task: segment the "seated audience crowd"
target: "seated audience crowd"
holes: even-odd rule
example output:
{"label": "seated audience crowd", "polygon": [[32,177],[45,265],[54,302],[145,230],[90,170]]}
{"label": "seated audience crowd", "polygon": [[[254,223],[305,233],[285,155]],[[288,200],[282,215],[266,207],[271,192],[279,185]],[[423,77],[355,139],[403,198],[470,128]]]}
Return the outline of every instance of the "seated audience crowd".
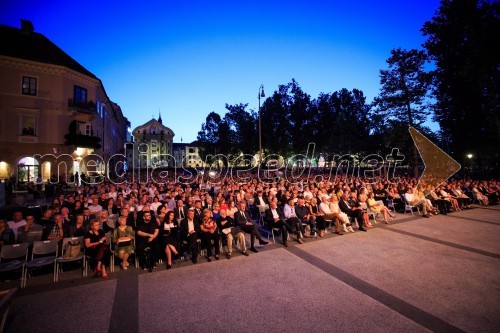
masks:
{"label": "seated audience crowd", "polygon": [[[261,233],[280,235],[285,248],[291,239],[302,245],[307,238],[318,236],[323,237],[330,226],[337,235],[358,231],[366,232],[372,225],[370,215],[382,217],[384,223],[389,224],[396,211],[404,212],[408,206],[418,208],[424,217],[468,209],[473,204],[485,205],[497,203],[500,185],[497,181],[448,180],[437,188],[411,177],[402,177],[393,183],[385,179],[373,184],[356,177],[339,177],[334,183],[320,178],[295,179],[293,183],[279,177],[263,182],[252,174],[246,174],[247,183],[239,183],[228,176],[216,185],[202,177],[192,184],[170,181],[160,185],[153,181],[121,184],[116,184],[108,180],[101,183],[76,187],[73,194],[56,196],[39,217],[18,211],[14,212],[10,221],[0,218],[0,245],[27,242],[83,236],[85,251],[95,276],[107,279],[111,256],[116,256],[120,269],[127,270],[131,256],[136,255],[141,268],[150,272],[163,260],[168,270],[178,260],[188,257],[195,264],[202,252],[207,261],[219,260],[221,253],[230,260],[235,248],[245,256],[251,251],[257,253],[256,240],[262,245],[268,244]],[[250,244],[246,241],[245,234],[249,234]]]}

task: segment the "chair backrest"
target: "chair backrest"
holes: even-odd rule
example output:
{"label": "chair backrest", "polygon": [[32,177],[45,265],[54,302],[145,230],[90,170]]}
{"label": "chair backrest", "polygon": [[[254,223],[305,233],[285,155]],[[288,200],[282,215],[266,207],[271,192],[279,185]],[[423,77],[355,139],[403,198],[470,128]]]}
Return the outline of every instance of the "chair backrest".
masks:
{"label": "chair backrest", "polygon": [[108,244],[109,245],[113,244],[112,243],[112,241],[111,236],[112,238],[111,232],[109,232],[105,234],[106,240],[106,241]]}
{"label": "chair backrest", "polygon": [[[117,245],[113,240],[113,232],[107,232],[109,233],[105,233],[106,241],[111,251],[115,251]],[[133,242],[132,243],[133,245]]]}
{"label": "chair backrest", "polygon": [[4,259],[17,259],[23,257],[24,257],[25,262],[27,259],[29,244],[28,242],[25,242],[20,244],[4,245],[2,246],[0,254],[0,262]]}
{"label": "chair backrest", "polygon": [[84,236],[80,236],[78,237],[71,237],[63,238],[62,243],[62,254],[64,257],[64,253],[66,249],[66,246],[70,241],[71,243],[78,242],[80,243],[80,252],[83,252],[85,248],[84,243]]}
{"label": "chair backrest", "polygon": [[45,241],[35,241],[33,245],[32,258],[32,260],[35,255],[44,255],[53,253],[57,256],[58,252],[59,242],[58,240],[47,240]]}
{"label": "chair backrest", "polygon": [[405,203],[405,205],[410,205],[410,203],[413,198],[413,194],[409,193],[405,193],[403,196],[403,199]]}

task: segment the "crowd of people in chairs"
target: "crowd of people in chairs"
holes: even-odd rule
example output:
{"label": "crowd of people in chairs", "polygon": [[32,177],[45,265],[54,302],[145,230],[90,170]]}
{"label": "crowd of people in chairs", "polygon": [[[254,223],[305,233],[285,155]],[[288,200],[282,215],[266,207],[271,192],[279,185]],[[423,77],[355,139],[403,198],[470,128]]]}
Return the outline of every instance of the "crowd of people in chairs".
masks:
{"label": "crowd of people in chairs", "polygon": [[[153,181],[121,184],[116,184],[108,180],[97,184],[77,186],[73,194],[62,194],[55,198],[40,216],[30,213],[15,212],[10,221],[0,218],[0,246],[50,240],[59,241],[72,237],[83,237],[82,248],[95,276],[107,279],[113,259],[117,259],[122,270],[127,270],[130,264],[137,261],[140,268],[150,272],[161,264],[169,270],[176,261],[190,259],[195,265],[201,255],[208,261],[219,260],[221,255],[230,260],[235,248],[245,256],[252,252],[257,253],[256,242],[263,246],[280,234],[283,246],[288,247],[291,240],[301,245],[309,237],[324,237],[330,227],[337,235],[356,232],[367,232],[372,226],[370,216],[383,218],[381,222],[389,224],[397,213],[417,208],[424,218],[470,208],[471,204],[490,205],[498,203],[500,184],[496,181],[448,180],[437,188],[411,177],[401,177],[394,183],[386,179],[370,184],[364,178],[340,177],[333,182],[316,177],[313,182],[309,179],[294,179],[294,183],[280,178],[262,181],[250,174],[242,184],[229,177],[216,184],[202,178],[191,184],[171,180],[160,185]],[[250,241],[248,245],[245,235],[249,235]]]}

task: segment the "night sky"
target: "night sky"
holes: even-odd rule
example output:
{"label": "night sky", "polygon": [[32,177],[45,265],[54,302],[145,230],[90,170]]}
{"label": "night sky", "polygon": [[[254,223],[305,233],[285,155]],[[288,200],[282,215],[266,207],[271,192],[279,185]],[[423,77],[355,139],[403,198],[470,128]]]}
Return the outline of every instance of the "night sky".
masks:
{"label": "night sky", "polygon": [[234,1],[149,1],[132,5],[116,1],[46,1],[0,0],[0,23],[20,28],[20,18],[32,21],[36,32],[42,33],[94,74],[101,79],[111,100],[119,104],[133,128],[146,122],[161,111],[163,123],[175,132],[174,142],[190,142],[195,140],[202,123],[210,111],[225,115],[225,104],[248,103],[248,108],[257,110],[259,85],[264,83],[266,95],[270,96],[281,85],[295,79],[305,92],[316,98],[320,92],[328,93],[345,88],[362,90],[370,103],[379,91],[379,70],[386,68],[386,61],[392,48],[421,48],[424,38],[419,31],[425,21],[430,20],[439,5],[438,0],[374,1],[246,1],[242,5]]}

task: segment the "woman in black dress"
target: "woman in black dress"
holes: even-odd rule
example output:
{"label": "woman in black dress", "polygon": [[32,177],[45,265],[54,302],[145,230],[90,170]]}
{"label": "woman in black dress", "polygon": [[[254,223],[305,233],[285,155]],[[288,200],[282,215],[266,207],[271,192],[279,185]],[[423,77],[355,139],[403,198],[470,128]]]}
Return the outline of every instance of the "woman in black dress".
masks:
{"label": "woman in black dress", "polygon": [[306,200],[306,207],[308,207],[310,211],[310,214],[314,217],[316,224],[316,226],[319,231],[319,236],[322,237],[324,236],[326,228],[326,222],[319,210],[317,199],[313,197],[310,201],[310,205]]}
{"label": "woman in black dress", "polygon": [[95,265],[94,272],[94,276],[98,276],[100,275],[105,279],[109,278],[106,272],[106,266],[109,266],[110,258],[110,252],[109,245],[106,241],[106,237],[104,231],[100,227],[99,221],[95,219],[90,222],[90,230],[86,233],[85,240],[86,253],[91,259],[93,263],[90,264]]}
{"label": "woman in black dress", "polygon": [[165,251],[167,258],[167,264],[166,268],[170,269],[172,265],[172,252],[174,255],[178,255],[178,252],[176,248],[178,245],[178,223],[174,217],[175,215],[173,211],[168,211],[165,215],[162,228],[164,237],[163,236],[165,247]]}

